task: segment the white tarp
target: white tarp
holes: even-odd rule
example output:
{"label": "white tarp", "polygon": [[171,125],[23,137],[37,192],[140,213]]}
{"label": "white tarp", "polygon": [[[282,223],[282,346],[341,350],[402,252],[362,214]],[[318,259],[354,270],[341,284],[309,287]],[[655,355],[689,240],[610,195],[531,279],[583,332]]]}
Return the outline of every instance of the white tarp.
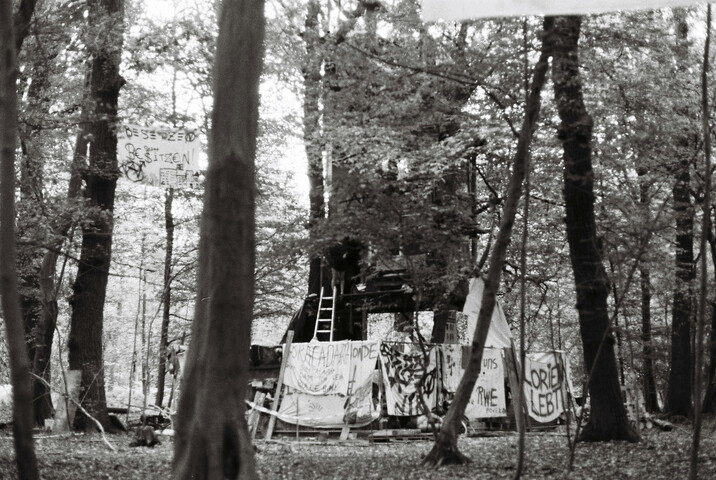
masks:
{"label": "white tarp", "polygon": [[567,357],[563,352],[549,352],[528,355],[525,360],[525,378],[524,389],[529,415],[538,422],[546,423],[555,420],[567,409],[566,405],[569,400],[568,392],[572,392],[572,388]]}
{"label": "white tarp", "polygon": [[[465,411],[465,416],[471,420],[482,418],[501,417],[506,416],[506,400],[504,380],[504,364],[502,356],[502,349],[486,348],[483,353],[482,368],[471,397]],[[470,356],[470,349],[460,345],[450,345],[444,344],[440,346],[443,355],[442,372],[443,388],[448,396],[453,396],[464,373],[463,365],[466,363],[462,356]]]}
{"label": "white tarp", "polygon": [[602,13],[621,10],[652,9],[667,7],[685,6],[703,3],[692,0],[422,0],[422,16],[425,21],[434,21],[439,19],[451,21],[462,20],[472,18],[480,18],[539,15],[574,15]]}
{"label": "white tarp", "polygon": [[[379,343],[374,341],[344,341],[342,342],[324,342],[296,343],[292,345],[284,376],[286,387],[277,416],[285,422],[320,428],[338,428],[346,424],[357,427],[366,425],[379,417],[380,413],[378,404],[373,402],[373,378],[379,354]],[[289,376],[289,365],[293,365],[291,374]],[[294,349],[299,353],[293,355]]]}
{"label": "white tarp", "polygon": [[[485,346],[496,348],[511,348],[511,334],[506,317],[499,301],[497,301],[494,308]],[[484,286],[484,281],[479,278],[472,278],[470,282],[469,292],[462,312],[468,316],[468,324],[467,333],[469,341],[471,344],[477,322],[477,319],[482,301]]]}
{"label": "white tarp", "polygon": [[284,384],[300,392],[313,395],[321,395],[336,394],[343,395],[347,394],[350,371],[351,357],[351,341],[331,342],[323,342],[313,341],[308,343],[295,343],[291,345],[284,372]]}
{"label": "white tarp", "polygon": [[117,133],[118,140],[117,151],[119,166],[124,176],[134,182],[158,186],[183,187],[190,187],[195,184],[200,168],[201,145],[196,132],[180,128],[168,129],[150,128],[133,125],[121,125]]}

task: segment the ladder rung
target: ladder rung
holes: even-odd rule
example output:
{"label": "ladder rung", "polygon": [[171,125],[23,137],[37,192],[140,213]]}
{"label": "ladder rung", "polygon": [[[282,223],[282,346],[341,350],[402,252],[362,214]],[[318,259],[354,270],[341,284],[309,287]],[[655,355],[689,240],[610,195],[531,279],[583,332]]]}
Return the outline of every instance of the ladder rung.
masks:
{"label": "ladder rung", "polygon": [[329,307],[321,307],[320,310],[329,310],[329,311],[333,309]]}
{"label": "ladder rung", "polygon": [[329,333],[332,331],[330,330],[317,330],[316,333]]}

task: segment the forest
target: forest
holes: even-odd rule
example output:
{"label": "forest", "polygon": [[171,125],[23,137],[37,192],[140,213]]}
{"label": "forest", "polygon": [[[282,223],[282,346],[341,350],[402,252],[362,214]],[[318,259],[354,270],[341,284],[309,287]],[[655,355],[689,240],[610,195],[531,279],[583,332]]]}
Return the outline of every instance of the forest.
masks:
{"label": "forest", "polygon": [[[587,1],[568,10],[453,14],[454,0],[0,0],[0,384],[0,477],[19,478],[383,478],[594,478],[620,476],[712,478],[716,473],[716,201],[712,194],[712,122],[714,85],[711,6],[687,1],[623,2],[623,10]],[[345,374],[339,420],[299,424],[299,357],[321,388]],[[416,390],[397,415],[390,396],[396,361],[411,365]],[[561,408],[546,430],[535,425],[533,392],[541,385],[554,393],[569,382],[569,393],[546,397],[541,409]],[[369,357],[368,373],[318,356],[319,343],[337,359],[341,348]],[[471,422],[477,390],[504,420]],[[459,349],[462,367],[447,396],[444,360]],[[411,441],[374,442],[375,430],[417,431]],[[557,363],[532,379],[526,368],[546,351]],[[487,369],[499,366],[501,393],[483,388]],[[505,322],[503,351],[492,352],[497,318]],[[349,419],[349,404],[365,389],[366,403]],[[293,423],[278,399],[296,398]],[[142,457],[129,444],[157,444]],[[478,278],[481,291],[474,309],[467,311]],[[369,419],[358,425],[363,406]]]}

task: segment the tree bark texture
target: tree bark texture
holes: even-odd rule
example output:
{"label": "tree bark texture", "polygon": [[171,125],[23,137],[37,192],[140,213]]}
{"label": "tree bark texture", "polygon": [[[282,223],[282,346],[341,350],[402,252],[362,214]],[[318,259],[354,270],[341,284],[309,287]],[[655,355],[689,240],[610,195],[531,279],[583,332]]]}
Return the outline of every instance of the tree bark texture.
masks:
{"label": "tree bark texture", "polygon": [[[321,70],[324,55],[321,40],[319,16],[321,12],[321,2],[317,0],[310,0],[308,4],[303,39],[305,46],[305,52],[302,70],[304,81],[304,99],[303,110],[304,142],[308,165],[310,214],[309,223],[309,234],[313,235],[313,230],[325,216],[324,184],[323,171],[323,137],[320,124],[321,114],[320,108],[322,93],[322,75]],[[320,292],[321,264],[320,256],[310,259],[308,286],[308,294]]]}
{"label": "tree bark texture", "polygon": [[675,183],[672,190],[673,206],[676,219],[676,230],[675,277],[673,297],[671,341],[671,364],[666,402],[666,411],[672,415],[690,416],[692,411],[691,400],[692,376],[691,327],[693,304],[693,282],[695,278],[693,238],[694,209],[690,195],[690,163],[688,159],[683,159],[678,164]]}
{"label": "tree bark texture", "polygon": [[255,156],[259,97],[258,90],[263,54],[264,21],[262,0],[225,0],[222,5],[216,56],[214,88],[215,95],[204,208],[202,218],[199,256],[198,297],[191,341],[181,390],[176,431],[173,479],[257,479],[251,441],[245,419],[245,405],[254,292],[255,236]]}
{"label": "tree bark texture", "polygon": [[[83,228],[82,243],[79,263],[71,301],[72,310],[68,346],[69,368],[82,371],[80,395],[84,408],[108,430],[114,430],[107,413],[104,380],[103,349],[103,312],[111,259],[113,216],[116,182],[118,177],[116,123],[119,92],[124,82],[119,72],[123,39],[123,0],[100,0],[90,3],[89,24],[106,26],[106,41],[94,50],[91,66],[90,92],[94,103],[94,116],[90,123],[89,168],[86,175],[85,197],[89,205],[97,208],[96,214]],[[94,429],[96,425],[78,410],[73,427],[81,430]]]}
{"label": "tree bark texture", "polygon": [[13,390],[13,432],[19,480],[34,480],[39,478],[32,434],[32,394],[29,373],[29,364],[25,343],[22,320],[19,302],[16,266],[17,262],[15,246],[15,155],[17,136],[17,101],[16,86],[17,72],[12,7],[12,0],[0,0],[0,299],[5,326],[9,352],[10,374]]}
{"label": "tree bark texture", "polygon": [[608,281],[602,260],[596,230],[594,209],[593,174],[591,163],[591,143],[593,122],[585,107],[579,70],[578,44],[581,25],[581,16],[558,17],[555,21],[553,76],[556,103],[561,123],[558,134],[563,146],[564,174],[567,233],[571,262],[574,274],[580,327],[586,370],[591,373],[589,380],[589,391],[591,408],[589,421],[582,433],[582,440],[623,440],[636,441],[639,435],[629,424],[621,395],[614,348],[614,340],[611,334],[607,309]]}
{"label": "tree bark texture", "polygon": [[[693,154],[691,147],[693,143],[691,132],[685,131],[675,141],[681,157],[676,159],[673,170],[675,183],[672,188],[673,207],[676,225],[675,236],[675,272],[673,296],[671,339],[671,359],[665,409],[670,415],[690,416],[692,412],[691,396],[692,392],[692,375],[691,324],[693,316],[693,284],[695,277],[693,228],[695,211],[690,197],[690,162]],[[678,43],[675,54],[688,55],[688,23],[684,10],[678,9],[673,12],[677,23]],[[690,75],[684,65],[678,70],[681,75]]]}
{"label": "tree bark texture", "polygon": [[424,461],[427,465],[437,465],[463,463],[469,460],[458,450],[457,439],[461,420],[481,370],[482,358],[490,322],[496,301],[496,296],[518,206],[522,191],[522,185],[528,163],[532,138],[541,105],[541,91],[545,82],[551,50],[550,39],[554,17],[545,17],[543,29],[542,47],[540,57],[534,69],[530,93],[513,163],[513,169],[509,184],[500,228],[491,255],[489,268],[483,298],[473,339],[470,359],[456,392],[455,397],[448,410],[434,445]]}
{"label": "tree bark texture", "polygon": [[174,223],[172,209],[174,194],[173,188],[169,188],[165,193],[165,220],[166,242],[164,273],[164,286],[162,297],[163,314],[162,319],[160,338],[157,379],[157,389],[155,405],[161,407],[163,403],[166,372],[166,361],[168,341],[168,332],[170,321],[171,293],[171,269],[173,252],[174,230]]}

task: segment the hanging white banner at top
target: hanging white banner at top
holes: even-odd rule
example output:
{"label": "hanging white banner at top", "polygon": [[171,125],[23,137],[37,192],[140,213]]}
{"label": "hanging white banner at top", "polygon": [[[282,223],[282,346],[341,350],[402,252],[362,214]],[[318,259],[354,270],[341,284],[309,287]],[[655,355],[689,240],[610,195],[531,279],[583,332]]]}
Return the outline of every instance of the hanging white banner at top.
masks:
{"label": "hanging white banner at top", "polygon": [[480,18],[540,15],[574,15],[604,13],[612,11],[642,9],[654,9],[670,7],[686,6],[704,2],[684,0],[422,0],[422,16],[425,21],[445,20],[452,21]]}
{"label": "hanging white banner at top", "polygon": [[181,187],[191,187],[196,184],[200,166],[201,143],[195,131],[188,130],[181,128],[165,129],[151,128],[132,125],[121,125],[117,131],[118,143],[117,149],[119,166],[125,177],[134,182],[158,186]]}

